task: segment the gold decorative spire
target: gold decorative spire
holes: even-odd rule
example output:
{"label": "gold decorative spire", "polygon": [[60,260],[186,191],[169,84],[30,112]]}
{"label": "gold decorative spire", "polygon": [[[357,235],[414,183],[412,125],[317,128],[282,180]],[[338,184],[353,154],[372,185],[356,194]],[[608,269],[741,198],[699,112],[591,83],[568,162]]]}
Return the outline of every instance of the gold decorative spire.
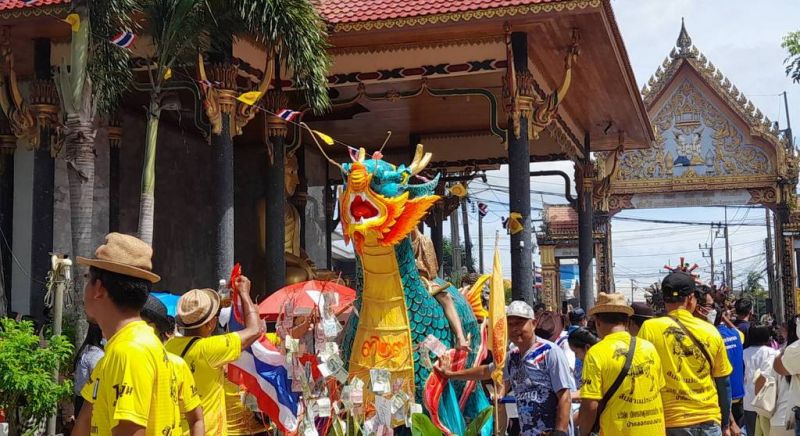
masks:
{"label": "gold decorative spire", "polygon": [[677,41],[676,45],[679,50],[678,55],[686,57],[694,57],[694,53],[692,49],[692,41],[685,27],[684,19],[682,19],[681,29]]}

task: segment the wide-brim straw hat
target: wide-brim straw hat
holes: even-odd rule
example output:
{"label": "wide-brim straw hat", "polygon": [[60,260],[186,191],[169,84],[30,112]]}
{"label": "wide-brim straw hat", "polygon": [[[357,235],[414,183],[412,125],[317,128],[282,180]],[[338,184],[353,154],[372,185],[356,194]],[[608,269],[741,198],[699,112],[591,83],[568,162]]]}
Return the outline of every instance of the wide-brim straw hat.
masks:
{"label": "wide-brim straw hat", "polygon": [[117,233],[109,233],[105,238],[105,243],[96,249],[95,258],[90,259],[78,256],[76,259],[79,264],[86,265],[123,275],[146,280],[152,283],[160,282],[160,276],[152,272],[152,248],[145,242],[133,236]]}
{"label": "wide-brim straw hat", "polygon": [[176,323],[183,328],[191,329],[199,327],[205,324],[218,314],[221,304],[221,300],[217,292],[212,289],[194,289],[187,292],[181,296],[177,304],[176,317]]}
{"label": "wide-brim straw hat", "polygon": [[623,294],[619,293],[604,293],[602,292],[598,294],[596,301],[595,306],[589,309],[588,313],[590,316],[598,313],[622,313],[630,316],[634,314],[634,309],[628,305]]}

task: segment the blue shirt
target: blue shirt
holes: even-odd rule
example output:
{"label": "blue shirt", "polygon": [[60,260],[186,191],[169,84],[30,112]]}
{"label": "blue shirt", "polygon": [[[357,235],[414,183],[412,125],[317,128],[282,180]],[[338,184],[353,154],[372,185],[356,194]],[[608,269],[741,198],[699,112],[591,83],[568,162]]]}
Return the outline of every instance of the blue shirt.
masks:
{"label": "blue shirt", "polygon": [[[504,372],[505,379],[509,381],[516,398],[516,404],[520,422],[522,436],[537,436],[553,430],[555,425],[558,401],[555,394],[563,389],[575,390],[574,380],[565,353],[555,344],[537,337],[534,346],[524,354],[516,349],[511,351]],[[573,435],[572,423],[570,419],[567,435]]]}
{"label": "blue shirt", "polygon": [[732,399],[739,399],[743,398],[745,394],[744,383],[744,368],[743,345],[738,329],[728,327],[724,325],[718,325],[718,329],[724,341],[728,357],[733,369],[729,377],[731,387]]}

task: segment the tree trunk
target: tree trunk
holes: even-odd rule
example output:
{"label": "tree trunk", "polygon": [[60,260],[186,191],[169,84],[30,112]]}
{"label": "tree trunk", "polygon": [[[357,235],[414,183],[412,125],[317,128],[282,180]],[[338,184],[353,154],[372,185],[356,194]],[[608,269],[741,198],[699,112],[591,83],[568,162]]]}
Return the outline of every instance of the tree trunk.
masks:
{"label": "tree trunk", "polygon": [[138,231],[140,239],[152,246],[153,242],[154,213],[155,199],[155,167],[157,144],[157,138],[160,114],[161,109],[156,95],[152,95],[147,118],[146,143],[145,147],[144,164],[142,172],[142,179],[139,220],[139,227]]}
{"label": "tree trunk", "polygon": [[[88,114],[67,114],[65,126],[65,144],[70,197],[70,206],[73,256],[92,257],[93,246],[93,214],[95,163],[94,144],[96,133],[94,122]],[[88,326],[83,320],[85,316],[82,299],[84,280],[84,275],[89,268],[76,264],[76,273],[73,278],[74,284],[69,293],[72,301],[71,310],[75,320],[81,321],[76,323],[76,343],[82,342]]]}

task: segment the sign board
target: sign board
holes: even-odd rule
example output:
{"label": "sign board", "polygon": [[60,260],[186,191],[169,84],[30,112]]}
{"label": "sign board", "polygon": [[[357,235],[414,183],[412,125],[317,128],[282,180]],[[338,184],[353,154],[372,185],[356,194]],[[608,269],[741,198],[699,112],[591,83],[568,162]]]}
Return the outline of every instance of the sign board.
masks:
{"label": "sign board", "polygon": [[578,247],[555,247],[555,258],[577,258],[579,254],[579,250]]}
{"label": "sign board", "polygon": [[704,191],[671,193],[673,192],[661,193],[651,193],[637,194],[633,195],[631,202],[632,206],[637,209],[682,207],[705,206],[744,205],[749,203],[752,195],[746,190],[732,190],[730,191]]}

